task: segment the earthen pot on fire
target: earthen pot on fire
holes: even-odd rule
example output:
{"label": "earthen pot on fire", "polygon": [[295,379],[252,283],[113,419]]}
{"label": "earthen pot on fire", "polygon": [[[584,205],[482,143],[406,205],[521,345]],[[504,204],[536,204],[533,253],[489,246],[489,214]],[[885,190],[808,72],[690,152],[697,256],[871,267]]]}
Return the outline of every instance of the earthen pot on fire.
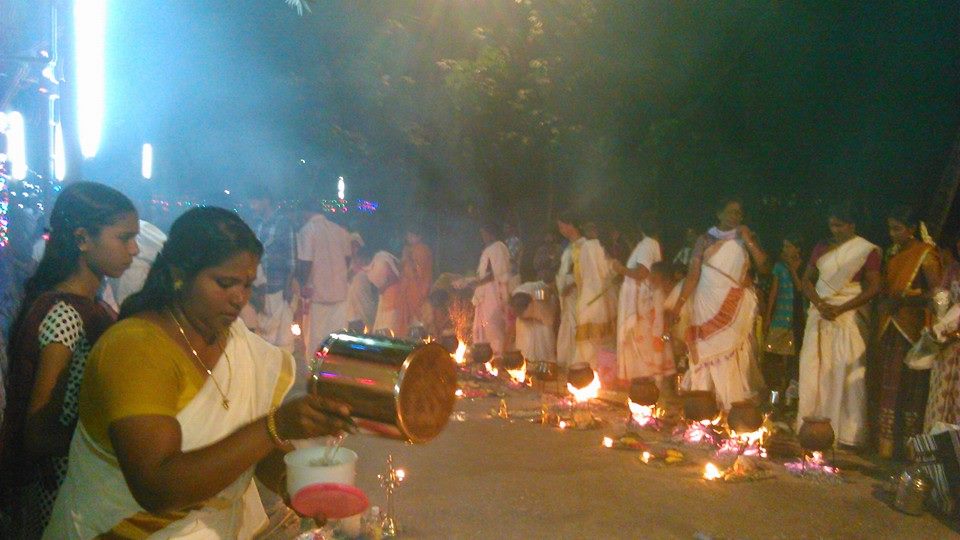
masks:
{"label": "earthen pot on fire", "polygon": [[493,355],[492,347],[489,343],[483,342],[478,343],[474,343],[471,349],[471,357],[474,363],[484,364],[490,361]]}
{"label": "earthen pot on fire", "polygon": [[530,371],[533,378],[542,382],[552,382],[557,380],[558,372],[558,364],[555,362],[550,362],[541,361],[532,363]]}
{"label": "earthen pot on fire", "polygon": [[588,363],[584,362],[579,362],[571,365],[568,371],[568,375],[567,379],[568,383],[578,389],[586,388],[593,380],[595,375],[594,372]]}
{"label": "earthen pot on fire", "polygon": [[825,451],[831,448],[834,441],[835,435],[829,418],[819,417],[804,417],[801,427],[798,433],[798,439],[802,448],[808,451]]}
{"label": "earthen pot on fire", "polygon": [[688,391],[683,394],[683,408],[684,416],[687,420],[696,421],[710,420],[716,417],[718,413],[718,409],[715,396],[711,391]]}
{"label": "earthen pot on fire", "polygon": [[659,390],[654,380],[649,377],[638,377],[631,380],[631,384],[629,392],[629,399],[634,403],[644,406],[650,406],[655,405],[659,397]]}
{"label": "earthen pot on fire", "polygon": [[733,403],[727,417],[728,428],[738,433],[749,433],[760,429],[763,423],[763,416],[758,406],[753,401],[748,400]]}
{"label": "earthen pot on fire", "polygon": [[524,356],[518,351],[507,351],[499,358],[495,362],[498,368],[508,370],[519,370],[524,364]]}
{"label": "earthen pot on fire", "polygon": [[458,347],[459,343],[458,338],[454,335],[445,335],[440,337],[436,340],[441,346],[451,354],[455,353]]}

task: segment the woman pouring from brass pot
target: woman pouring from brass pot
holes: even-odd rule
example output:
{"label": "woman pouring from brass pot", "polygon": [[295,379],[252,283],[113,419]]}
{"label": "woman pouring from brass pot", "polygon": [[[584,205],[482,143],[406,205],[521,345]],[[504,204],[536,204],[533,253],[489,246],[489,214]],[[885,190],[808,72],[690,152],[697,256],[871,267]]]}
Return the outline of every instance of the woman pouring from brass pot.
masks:
{"label": "woman pouring from brass pot", "polygon": [[152,268],[142,291],[123,302],[119,321],[96,344],[88,361],[80,399],[80,420],[70,448],[70,466],[44,538],[90,538],[102,535],[120,538],[252,538],[267,521],[253,478],[255,473],[264,484],[282,493],[282,452],[290,447],[288,440],[312,438],[352,429],[347,406],[311,394],[280,405],[294,381],[294,358],[248,331],[237,316],[249,298],[262,248],[252,231],[231,211],[208,207],[189,210],[173,224],[168,240]]}

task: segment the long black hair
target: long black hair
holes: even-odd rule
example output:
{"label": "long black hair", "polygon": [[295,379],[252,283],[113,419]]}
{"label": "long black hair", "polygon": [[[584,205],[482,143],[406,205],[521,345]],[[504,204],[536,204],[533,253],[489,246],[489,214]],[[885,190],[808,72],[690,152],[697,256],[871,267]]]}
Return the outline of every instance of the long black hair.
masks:
{"label": "long black hair", "polygon": [[76,235],[77,229],[82,228],[91,236],[96,237],[103,228],[114,224],[124,215],[137,213],[131,200],[117,190],[102,184],[91,182],[77,182],[65,187],[56,200],[50,215],[50,230],[43,256],[35,272],[25,283],[24,296],[17,316],[10,330],[10,347],[18,338],[20,327],[35,300],[40,296],[71,276],[77,269],[81,253]]}
{"label": "long black hair", "polygon": [[908,227],[919,227],[920,222],[920,218],[919,214],[914,207],[907,205],[897,205],[888,210],[886,217],[892,219]]}
{"label": "long black hair", "polygon": [[[203,270],[220,264],[239,253],[250,253],[259,258],[263,252],[263,247],[247,224],[233,212],[219,207],[197,207],[186,212],[173,223],[167,240],[152,266],[141,291],[128,297],[121,306],[120,320],[144,311],[159,311],[169,307],[187,290],[194,279]],[[179,272],[178,276],[183,282],[182,288],[175,286],[174,268]]]}

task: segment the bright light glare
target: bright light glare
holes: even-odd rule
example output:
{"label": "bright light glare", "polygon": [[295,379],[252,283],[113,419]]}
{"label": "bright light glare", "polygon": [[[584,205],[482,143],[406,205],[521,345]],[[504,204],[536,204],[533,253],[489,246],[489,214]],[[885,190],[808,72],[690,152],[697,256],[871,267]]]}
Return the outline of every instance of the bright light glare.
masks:
{"label": "bright light glare", "polygon": [[7,126],[6,132],[7,144],[7,158],[11,163],[11,175],[14,180],[23,180],[27,174],[25,125],[23,117],[20,113],[15,111],[6,114]]}
{"label": "bright light glare", "polygon": [[63,135],[62,127],[60,123],[57,123],[55,128],[54,149],[54,173],[55,177],[58,181],[62,181],[65,177],[66,171],[66,162]]}
{"label": "bright light glare", "polygon": [[345,183],[344,179],[341,175],[338,179],[337,187],[338,193],[338,199],[342,200],[345,199]]}
{"label": "bright light glare", "polygon": [[80,147],[82,155],[86,158],[93,158],[99,149],[104,108],[104,85],[105,69],[104,62],[105,32],[107,9],[106,0],[75,0],[74,11],[76,46],[76,69],[77,117]]}
{"label": "bright light glare", "polygon": [[143,178],[148,180],[152,178],[153,160],[153,146],[149,143],[144,143],[142,149],[142,162],[141,173]]}

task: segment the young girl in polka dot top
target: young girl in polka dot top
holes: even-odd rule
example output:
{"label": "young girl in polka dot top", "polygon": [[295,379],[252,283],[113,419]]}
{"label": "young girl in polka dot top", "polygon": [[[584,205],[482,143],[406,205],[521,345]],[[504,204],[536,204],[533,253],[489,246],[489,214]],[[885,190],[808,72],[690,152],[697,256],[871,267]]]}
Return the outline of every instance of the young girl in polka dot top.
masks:
{"label": "young girl in polka dot top", "polygon": [[53,208],[50,219],[51,233],[42,259],[34,275],[27,281],[25,298],[11,330],[8,351],[10,361],[7,403],[0,437],[0,538],[39,538],[49,518],[53,503],[67,470],[67,454],[78,416],[78,394],[87,356],[93,344],[117,316],[97,298],[105,277],[119,277],[130,265],[137,252],[138,217],[132,202],[118,191],[97,183],[77,182],[64,189]]}

